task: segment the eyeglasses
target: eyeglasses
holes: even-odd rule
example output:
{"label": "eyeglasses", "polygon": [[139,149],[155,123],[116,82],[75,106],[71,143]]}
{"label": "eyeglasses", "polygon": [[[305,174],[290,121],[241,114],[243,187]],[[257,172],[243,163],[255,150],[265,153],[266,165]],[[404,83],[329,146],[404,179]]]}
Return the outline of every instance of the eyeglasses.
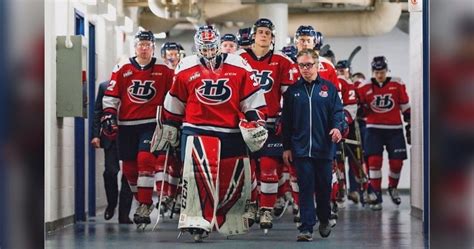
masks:
{"label": "eyeglasses", "polygon": [[309,69],[313,67],[316,63],[298,63],[299,68]]}
{"label": "eyeglasses", "polygon": [[153,44],[151,43],[137,43],[137,47],[144,48],[149,48],[153,46]]}

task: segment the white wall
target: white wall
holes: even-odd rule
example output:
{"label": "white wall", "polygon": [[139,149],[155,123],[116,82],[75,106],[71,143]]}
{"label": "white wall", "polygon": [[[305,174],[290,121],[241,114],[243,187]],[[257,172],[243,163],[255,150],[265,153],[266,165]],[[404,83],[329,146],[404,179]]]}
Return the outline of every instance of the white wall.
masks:
{"label": "white wall", "polygon": [[[99,82],[106,80],[110,77],[111,71],[117,60],[117,54],[129,53],[127,46],[116,46],[122,41],[113,22],[107,21],[102,17],[95,15],[97,8],[92,8],[72,0],[69,7],[66,1],[56,1],[48,0],[45,7],[45,117],[45,222],[49,222],[74,215],[74,118],[56,118],[56,36],[61,35],[74,34],[74,8],[84,15],[85,23],[93,23],[96,28],[97,86]],[[106,201],[102,175],[104,169],[103,154],[102,150],[96,150],[96,206],[100,208],[106,205]],[[88,194],[87,185],[88,176],[87,167],[87,148],[86,151],[86,170],[85,174],[86,178],[86,212],[88,212],[87,207]],[[85,33],[87,41],[89,31],[86,24]],[[87,136],[85,147],[90,146]],[[85,132],[86,136],[88,132],[86,119],[86,128]]]}

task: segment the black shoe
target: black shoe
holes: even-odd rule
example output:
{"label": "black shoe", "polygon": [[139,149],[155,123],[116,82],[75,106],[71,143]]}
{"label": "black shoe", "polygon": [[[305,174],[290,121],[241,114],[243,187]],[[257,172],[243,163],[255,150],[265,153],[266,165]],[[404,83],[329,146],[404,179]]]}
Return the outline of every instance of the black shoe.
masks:
{"label": "black shoe", "polygon": [[319,228],[319,232],[322,237],[325,238],[329,236],[331,232],[331,225],[330,227],[329,223],[320,223]]}
{"label": "black shoe", "polygon": [[298,236],[297,237],[297,241],[300,242],[308,242],[313,240],[312,235],[312,233],[305,231],[304,232],[300,232]]}
{"label": "black shoe", "polygon": [[111,220],[109,219],[113,218],[115,210],[115,208],[111,208],[107,207],[104,213],[104,219],[107,220]]}
{"label": "black shoe", "polygon": [[133,224],[133,221],[128,217],[119,217],[119,224]]}

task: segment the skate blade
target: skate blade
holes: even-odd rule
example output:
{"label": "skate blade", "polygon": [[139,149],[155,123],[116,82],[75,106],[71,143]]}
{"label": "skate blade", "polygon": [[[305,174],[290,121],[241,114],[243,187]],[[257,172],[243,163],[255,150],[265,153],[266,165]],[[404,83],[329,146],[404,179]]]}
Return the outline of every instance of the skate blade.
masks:
{"label": "skate blade", "polygon": [[147,225],[148,224],[137,224],[137,229],[138,231],[142,231],[142,232],[146,229]]}
{"label": "skate blade", "polygon": [[203,242],[203,238],[202,235],[198,234],[194,235],[193,236],[194,242],[199,243]]}
{"label": "skate blade", "polygon": [[269,230],[270,229],[266,228],[264,229],[263,230],[265,236],[268,234]]}
{"label": "skate blade", "polygon": [[180,231],[177,236],[177,240],[178,239],[182,236],[183,232],[181,231]]}

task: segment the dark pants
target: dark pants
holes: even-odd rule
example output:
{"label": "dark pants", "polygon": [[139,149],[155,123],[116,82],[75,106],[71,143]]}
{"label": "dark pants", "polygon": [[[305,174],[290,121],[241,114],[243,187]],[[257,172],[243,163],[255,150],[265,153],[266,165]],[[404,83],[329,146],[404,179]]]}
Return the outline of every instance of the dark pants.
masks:
{"label": "dark pants", "polygon": [[329,221],[331,209],[330,206],[331,184],[332,180],[332,161],[325,159],[317,159],[306,157],[304,158],[295,158],[294,162],[297,172],[299,191],[301,225],[298,229],[301,231],[306,231],[313,232],[313,227],[316,223],[314,204],[314,195],[316,192],[316,202],[317,206],[316,211],[318,218],[321,223],[328,223]]}
{"label": "dark pants", "polygon": [[122,175],[121,180],[121,186],[120,197],[119,197],[117,175],[120,170],[119,160],[117,147],[115,142],[112,142],[109,147],[104,148],[105,160],[105,170],[103,174],[104,184],[108,206],[108,208],[114,209],[117,205],[118,196],[120,199],[119,202],[119,219],[129,217],[133,196],[129,185],[124,175]]}

